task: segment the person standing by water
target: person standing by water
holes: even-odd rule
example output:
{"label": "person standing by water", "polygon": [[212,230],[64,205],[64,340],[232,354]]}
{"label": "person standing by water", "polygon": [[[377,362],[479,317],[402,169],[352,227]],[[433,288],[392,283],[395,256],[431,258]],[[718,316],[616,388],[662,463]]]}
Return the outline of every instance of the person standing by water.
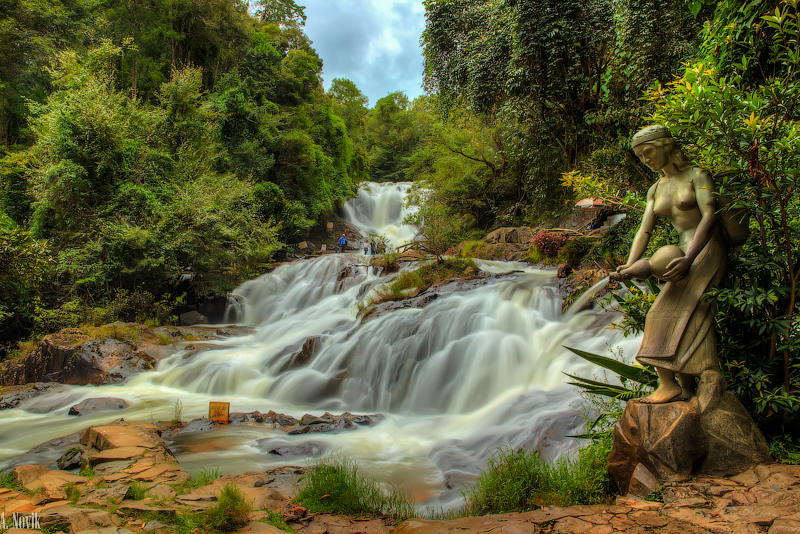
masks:
{"label": "person standing by water", "polygon": [[370,248],[370,241],[367,239],[366,239],[363,244],[363,250],[365,255],[369,254]]}
{"label": "person standing by water", "polygon": [[344,232],[340,238],[339,237],[338,244],[338,249],[336,249],[340,252],[344,252],[346,248],[347,244],[347,240],[345,235]]}
{"label": "person standing by water", "polygon": [[[659,387],[650,395],[640,400],[646,403],[663,403],[690,398],[694,393],[694,378],[707,370],[721,371],[716,348],[714,326],[715,303],[702,297],[719,283],[726,268],[728,249],[718,223],[713,181],[709,172],[695,165],[684,156],[666,127],[654,124],[634,134],[631,147],[643,163],[659,174],[659,179],[648,191],[645,212],[633,242],[628,260],[611,275],[611,280],[626,280],[633,277],[646,278],[654,273],[667,282],[647,314],[642,344],[636,358],[639,362],[655,367],[659,377]],[[648,260],[643,257],[658,217],[667,218],[679,234],[679,249],[661,273],[657,273],[656,256]]]}

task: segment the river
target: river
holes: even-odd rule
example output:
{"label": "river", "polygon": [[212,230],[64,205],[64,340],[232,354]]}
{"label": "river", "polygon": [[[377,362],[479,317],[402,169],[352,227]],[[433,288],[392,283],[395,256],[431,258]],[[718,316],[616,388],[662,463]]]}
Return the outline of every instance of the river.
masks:
{"label": "river", "polygon": [[[232,411],[274,411],[294,415],[351,412],[386,416],[379,424],[333,435],[313,434],[290,436],[267,425],[230,425],[181,438],[170,444],[181,464],[191,472],[204,467],[231,473],[311,462],[313,458],[286,459],[269,453],[256,440],[270,439],[269,445],[311,443],[317,454],[345,453],[355,459],[367,474],[408,490],[421,507],[446,508],[460,504],[463,485],[471,483],[491,452],[502,446],[536,449],[549,459],[576,449],[577,441],[567,436],[581,432],[584,423],[578,389],[565,384],[565,372],[590,377],[601,372],[563,347],[570,346],[597,353],[620,349],[633,356],[642,339],[625,337],[608,327],[614,316],[594,309],[564,314],[552,271],[537,270],[520,263],[477,262],[481,270],[507,274],[472,290],[445,294],[420,309],[399,309],[361,323],[358,307],[385,278],[368,265],[363,254],[332,254],[281,266],[235,290],[238,305],[230,310],[235,322],[255,326],[254,334],[216,342],[217,348],[186,358],[183,349],[162,361],[157,369],[115,386],[79,387],[33,399],[17,409],[0,411],[0,467],[39,443],[118,417],[128,420],[158,421],[172,419],[175,401],[182,402],[184,420],[207,415],[209,401],[230,401]],[[344,216],[364,231],[383,233],[397,246],[413,238],[413,230],[402,223],[408,184],[373,184],[345,207]],[[113,414],[103,413],[78,418],[66,414],[71,405],[83,399],[103,396],[124,397],[131,407]],[[310,336],[320,336],[321,346],[309,364],[284,371],[288,359]],[[338,280],[343,268],[349,268],[352,276]]]}

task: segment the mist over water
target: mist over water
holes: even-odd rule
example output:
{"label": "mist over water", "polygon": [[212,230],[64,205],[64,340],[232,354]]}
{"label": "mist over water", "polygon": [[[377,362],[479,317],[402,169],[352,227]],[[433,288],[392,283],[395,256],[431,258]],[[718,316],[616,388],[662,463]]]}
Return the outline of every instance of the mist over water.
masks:
{"label": "mist over water", "polygon": [[[444,294],[421,309],[401,309],[360,322],[358,305],[377,285],[391,280],[360,262],[355,254],[333,254],[282,266],[237,288],[230,314],[237,322],[254,326],[255,334],[214,342],[217,349],[190,355],[184,349],[161,361],[157,371],[141,374],[119,386],[73,387],[66,392],[34,398],[20,409],[0,411],[0,465],[49,439],[117,418],[151,421],[171,419],[174,401],[182,400],[184,420],[207,415],[209,401],[231,401],[231,411],[274,410],[299,417],[306,413],[383,413],[387,418],[377,425],[332,435],[316,434],[290,436],[267,425],[232,425],[178,439],[171,447],[187,470],[214,467],[232,473],[306,462],[302,459],[282,459],[257,446],[255,439],[274,438],[275,445],[312,443],[324,455],[338,450],[354,457],[367,473],[410,490],[420,504],[447,507],[461,503],[460,484],[471,483],[491,451],[505,445],[538,449],[549,459],[577,447],[575,439],[564,437],[582,431],[576,388],[564,384],[564,372],[590,377],[600,371],[565,349],[564,345],[603,354],[609,346],[634,355],[641,339],[622,337],[619,331],[606,328],[615,317],[592,310],[564,314],[552,272],[538,271],[519,263],[477,262],[482,269],[499,276],[472,290]],[[66,415],[70,406],[83,399],[103,396],[122,397],[132,406],[126,410],[77,418]],[[358,211],[364,225],[385,229],[398,219],[370,208],[361,195],[344,209],[350,218]],[[389,214],[402,213],[402,194],[395,195],[394,184],[375,186],[367,196],[376,204],[386,195]],[[293,369],[288,361],[311,336],[320,336],[317,350],[309,363]]]}

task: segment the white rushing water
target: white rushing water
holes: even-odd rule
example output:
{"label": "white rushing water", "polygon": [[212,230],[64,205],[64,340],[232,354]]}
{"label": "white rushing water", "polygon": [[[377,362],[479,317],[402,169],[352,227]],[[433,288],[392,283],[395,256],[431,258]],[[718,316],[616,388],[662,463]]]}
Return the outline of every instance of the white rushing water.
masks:
{"label": "white rushing water", "polygon": [[[575,448],[576,440],[565,436],[581,432],[583,424],[576,387],[565,385],[565,372],[590,377],[600,371],[563,347],[568,346],[599,353],[618,347],[633,355],[641,339],[624,339],[618,331],[607,328],[613,316],[589,310],[565,314],[550,272],[533,270],[520,263],[478,262],[480,268],[497,276],[475,289],[443,294],[422,308],[399,309],[361,322],[359,306],[375,285],[387,280],[371,268],[357,263],[352,254],[336,254],[284,265],[237,289],[237,321],[256,327],[252,335],[215,342],[218,348],[190,356],[183,350],[162,361],[156,371],[140,374],[121,386],[73,387],[66,392],[32,399],[20,409],[0,411],[0,467],[38,443],[116,418],[151,421],[171,419],[173,402],[182,401],[184,420],[207,415],[209,401],[231,401],[231,411],[274,410],[299,417],[305,413],[381,413],[387,417],[379,424],[333,435],[313,434],[290,436],[267,425],[233,425],[181,438],[171,445],[179,460],[190,471],[205,467],[235,473],[306,461],[267,454],[269,447],[310,443],[323,454],[339,451],[349,454],[371,475],[405,488],[424,506],[446,507],[459,503],[461,484],[472,481],[492,450],[508,445],[540,450],[548,459]],[[66,415],[70,406],[83,399],[103,396],[122,397],[131,405],[126,410],[77,418]],[[311,336],[319,336],[318,350],[308,364],[288,369],[289,360]]]}
{"label": "white rushing water", "polygon": [[390,244],[396,247],[407,243],[413,240],[416,234],[415,227],[403,223],[405,219],[415,208],[405,206],[404,201],[412,184],[408,181],[399,183],[370,183],[361,187],[357,196],[346,204],[343,209],[343,218],[355,226],[365,237],[371,234],[386,236]]}

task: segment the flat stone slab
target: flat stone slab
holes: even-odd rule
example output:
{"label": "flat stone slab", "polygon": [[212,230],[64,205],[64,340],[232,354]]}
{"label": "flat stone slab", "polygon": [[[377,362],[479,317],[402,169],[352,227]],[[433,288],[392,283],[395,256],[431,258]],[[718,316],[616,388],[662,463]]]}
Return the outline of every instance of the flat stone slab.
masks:
{"label": "flat stone slab", "polygon": [[104,450],[88,456],[89,463],[93,465],[104,462],[113,461],[129,460],[135,458],[143,456],[147,450],[146,448],[134,446],[126,446],[117,448]]}

